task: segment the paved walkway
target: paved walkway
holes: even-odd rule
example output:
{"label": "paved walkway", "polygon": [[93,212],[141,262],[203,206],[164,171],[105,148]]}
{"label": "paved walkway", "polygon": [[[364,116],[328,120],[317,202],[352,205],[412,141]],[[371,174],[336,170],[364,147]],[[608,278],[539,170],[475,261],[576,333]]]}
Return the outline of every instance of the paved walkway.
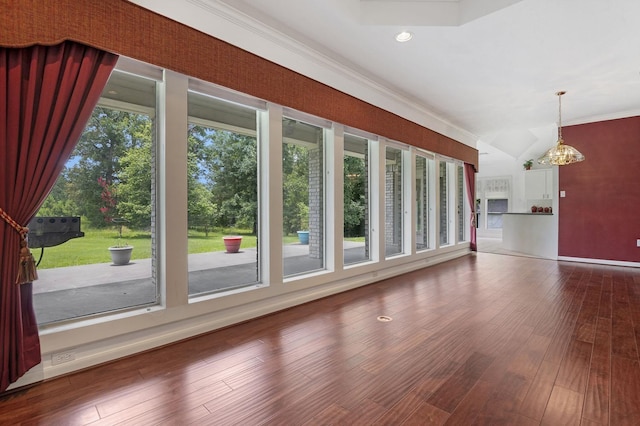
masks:
{"label": "paved walkway", "polygon": [[[151,279],[151,258],[132,260],[128,265],[114,265],[110,263],[95,264],[47,269],[38,270],[39,279],[33,283],[33,290],[34,294],[113,283],[116,281],[146,279]],[[256,249],[241,250],[237,253],[215,252],[202,253],[189,255],[188,266],[189,272],[205,270],[225,266],[248,264],[256,262]],[[308,254],[308,248],[297,249],[299,255]]]}

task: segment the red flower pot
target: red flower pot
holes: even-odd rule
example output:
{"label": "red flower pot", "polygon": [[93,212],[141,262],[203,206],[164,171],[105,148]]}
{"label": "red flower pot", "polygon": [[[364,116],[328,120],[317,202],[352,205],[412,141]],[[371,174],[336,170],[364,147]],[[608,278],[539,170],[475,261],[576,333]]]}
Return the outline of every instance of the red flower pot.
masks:
{"label": "red flower pot", "polygon": [[224,242],[227,253],[237,253],[239,250],[241,244],[242,236],[226,236],[228,237],[223,237],[223,242]]}

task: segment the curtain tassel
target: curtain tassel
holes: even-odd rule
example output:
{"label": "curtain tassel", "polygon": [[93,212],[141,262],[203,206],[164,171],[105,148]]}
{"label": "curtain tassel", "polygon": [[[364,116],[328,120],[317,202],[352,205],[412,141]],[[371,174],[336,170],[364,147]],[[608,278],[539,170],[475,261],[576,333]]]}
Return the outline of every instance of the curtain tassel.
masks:
{"label": "curtain tassel", "polygon": [[20,225],[0,207],[0,218],[2,219],[19,233],[21,238],[19,257],[19,263],[18,274],[16,280],[16,284],[23,284],[32,282],[38,279],[35,263],[34,259],[29,249],[27,241],[27,236],[29,229]]}
{"label": "curtain tassel", "polygon": [[21,243],[19,265],[18,271],[18,275],[16,280],[16,284],[21,284],[30,283],[38,279],[34,258],[32,254],[29,249],[26,239],[22,239]]}

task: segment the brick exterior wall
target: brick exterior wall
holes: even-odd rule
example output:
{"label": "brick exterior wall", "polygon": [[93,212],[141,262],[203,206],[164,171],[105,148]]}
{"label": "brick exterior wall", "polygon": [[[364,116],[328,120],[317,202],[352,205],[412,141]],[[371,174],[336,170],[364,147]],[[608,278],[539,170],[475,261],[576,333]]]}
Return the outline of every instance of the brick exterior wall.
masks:
{"label": "brick exterior wall", "polygon": [[421,205],[420,219],[422,226],[422,233],[417,235],[416,249],[422,249],[429,248],[429,207],[428,203],[429,189],[429,183],[428,164],[426,159],[423,163],[423,168],[416,171],[421,174],[422,179],[420,180],[421,190],[421,199],[416,201]]}
{"label": "brick exterior wall", "polygon": [[440,216],[439,220],[440,226],[440,245],[445,245],[449,243],[448,238],[448,231],[447,226],[448,220],[447,216],[448,204],[447,178],[446,169],[446,162],[439,162],[439,179],[438,181],[440,197]]}
{"label": "brick exterior wall", "polygon": [[151,156],[151,207],[150,221],[151,237],[151,270],[152,276],[151,278],[154,285],[158,284],[157,283],[157,226],[156,214],[157,210],[157,198],[156,196],[157,190],[157,121],[155,117],[152,121],[151,132],[152,141]]}
{"label": "brick exterior wall", "polygon": [[319,142],[320,147],[315,149],[310,149],[308,157],[309,165],[309,172],[308,176],[309,182],[309,257],[317,259],[322,259],[324,254],[324,230],[323,175],[323,155],[322,142]]}
{"label": "brick exterior wall", "polygon": [[387,165],[385,173],[385,244],[387,248],[392,248],[392,253],[397,253],[402,251],[402,213],[403,209],[402,202],[402,172],[401,168],[402,162],[402,152],[399,150],[394,150],[395,159],[395,164]]}
{"label": "brick exterior wall", "polygon": [[366,184],[364,185],[365,197],[365,216],[364,220],[365,224],[365,259],[371,259],[370,252],[370,206],[369,187],[370,183],[369,162],[369,153],[368,142],[364,154],[364,164],[366,176]]}

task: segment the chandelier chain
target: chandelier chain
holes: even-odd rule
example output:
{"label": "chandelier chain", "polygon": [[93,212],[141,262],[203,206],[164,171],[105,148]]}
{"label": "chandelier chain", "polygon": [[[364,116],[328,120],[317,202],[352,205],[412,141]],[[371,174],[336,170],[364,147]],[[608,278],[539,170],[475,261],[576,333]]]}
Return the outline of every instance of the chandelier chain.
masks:
{"label": "chandelier chain", "polygon": [[558,127],[559,139],[562,140],[562,126],[561,107],[561,103],[562,95],[559,95],[559,123]]}
{"label": "chandelier chain", "polygon": [[561,91],[557,93],[559,102],[558,113],[559,120],[558,121],[558,142],[563,143],[562,132],[562,120],[561,113],[562,109],[561,104],[562,96],[567,92]]}

